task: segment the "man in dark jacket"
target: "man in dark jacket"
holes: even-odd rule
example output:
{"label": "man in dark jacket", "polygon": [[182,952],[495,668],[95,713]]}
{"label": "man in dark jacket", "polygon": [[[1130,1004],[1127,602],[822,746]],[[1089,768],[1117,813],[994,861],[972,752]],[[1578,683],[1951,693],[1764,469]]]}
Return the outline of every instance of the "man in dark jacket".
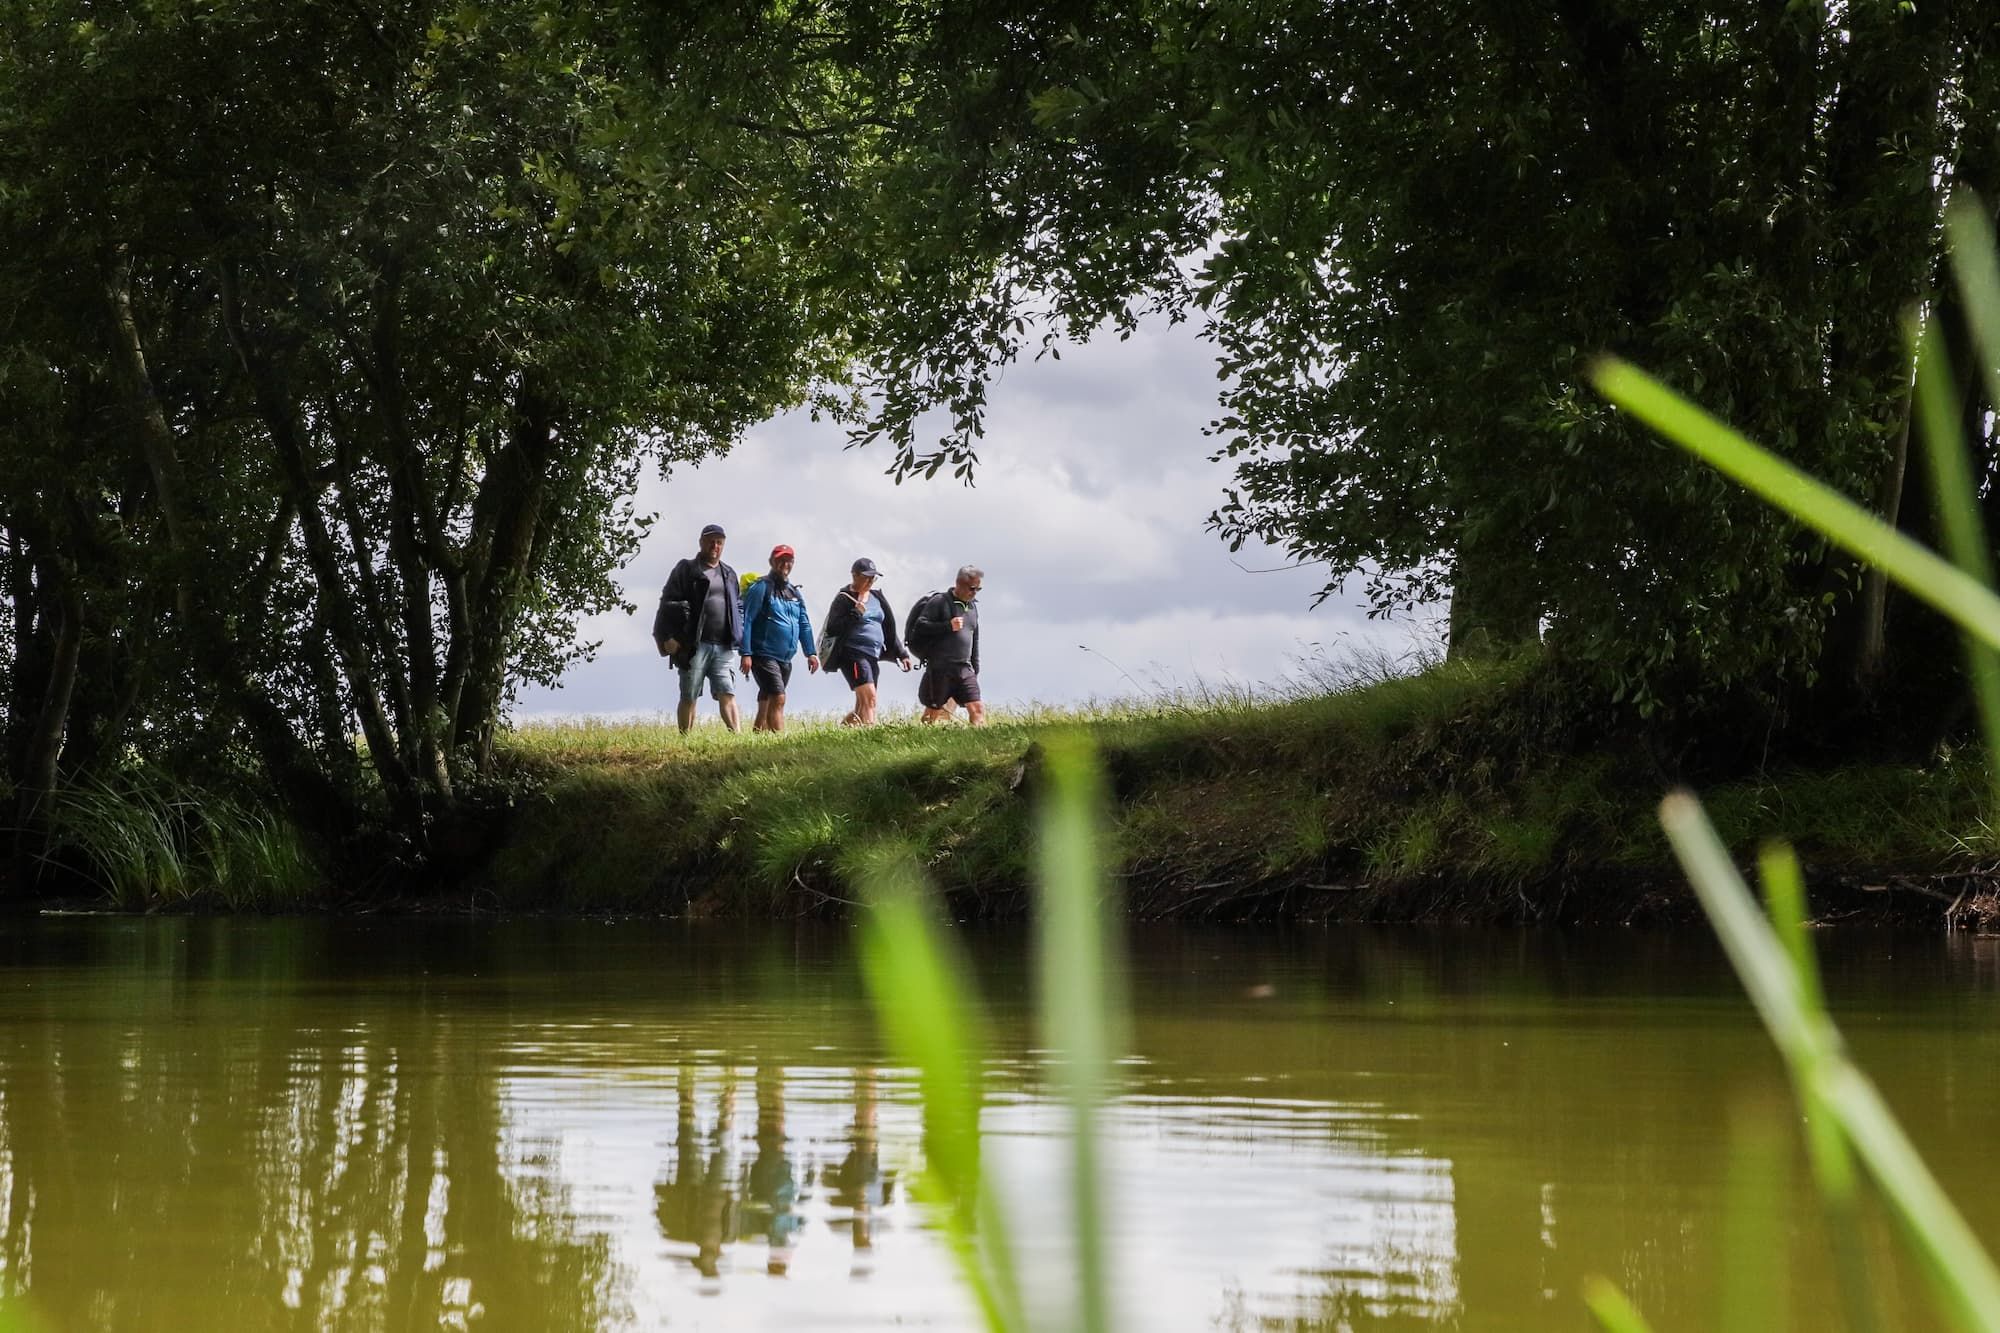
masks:
{"label": "man in dark jacket", "polygon": [[733,732],[739,730],[739,717],[731,675],[743,619],[738,574],[720,558],[727,537],[721,525],[711,524],[702,529],[697,556],[678,561],[665,584],[652,631],[659,653],[670,659],[679,672],[680,693],[676,719],[683,735],[692,725],[703,680],[707,680],[725,725]]}
{"label": "man in dark jacket", "polygon": [[984,725],[984,710],[978,677],[980,658],[978,609],[975,600],[983,585],[983,572],[974,565],[961,566],[952,588],[927,599],[907,630],[912,649],[925,659],[926,670],[919,684],[918,699],[924,709],[922,720],[929,724],[950,717],[956,704],[964,704],[970,725]]}

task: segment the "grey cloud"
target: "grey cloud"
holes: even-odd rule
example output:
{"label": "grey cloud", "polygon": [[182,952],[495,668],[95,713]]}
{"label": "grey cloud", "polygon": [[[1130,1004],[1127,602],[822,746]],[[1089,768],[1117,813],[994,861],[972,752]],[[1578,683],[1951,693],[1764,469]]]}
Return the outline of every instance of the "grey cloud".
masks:
{"label": "grey cloud", "polygon": [[[873,556],[886,571],[884,590],[900,614],[921,592],[947,584],[959,563],[974,562],[986,571],[983,680],[994,703],[1072,703],[1220,683],[1253,686],[1278,679],[1314,647],[1366,641],[1401,644],[1410,630],[1365,619],[1354,582],[1316,610],[1310,604],[1327,577],[1322,565],[1254,575],[1290,563],[1280,550],[1247,548],[1235,556],[1201,525],[1229,480],[1202,431],[1217,405],[1212,350],[1191,327],[1157,324],[1122,343],[1112,339],[1012,368],[994,389],[978,484],[890,480],[887,449],[848,450],[842,428],[795,413],[757,428],[729,455],[644,481],[638,503],[661,519],[622,579],[638,614],[600,616],[582,627],[582,637],[606,641],[599,660],[573,668],[562,691],[523,690],[522,714],[670,710],[673,682],[647,637],[657,591],[674,560],[692,551],[701,524],[720,521],[730,533],[727,557],[740,571],[762,569],[770,546],[782,540],[799,551],[797,574],[820,614],[857,554]],[[839,685],[794,679],[794,706],[814,711],[845,707]],[[914,692],[914,681],[889,687],[891,701]]]}

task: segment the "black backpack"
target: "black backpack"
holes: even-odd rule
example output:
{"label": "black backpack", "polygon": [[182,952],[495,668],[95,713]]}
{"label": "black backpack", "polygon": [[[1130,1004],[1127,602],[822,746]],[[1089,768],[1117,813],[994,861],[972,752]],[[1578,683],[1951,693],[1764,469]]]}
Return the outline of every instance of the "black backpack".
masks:
{"label": "black backpack", "polygon": [[942,621],[926,621],[923,617],[939,600],[948,596],[948,592],[940,590],[923,595],[911,606],[905,624],[904,642],[906,647],[915,660],[927,663],[929,653],[939,645],[949,632]]}

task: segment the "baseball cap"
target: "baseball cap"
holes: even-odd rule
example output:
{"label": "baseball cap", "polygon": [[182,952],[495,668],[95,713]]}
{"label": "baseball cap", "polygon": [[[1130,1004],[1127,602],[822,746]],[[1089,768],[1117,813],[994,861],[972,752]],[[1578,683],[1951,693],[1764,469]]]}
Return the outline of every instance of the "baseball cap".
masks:
{"label": "baseball cap", "polygon": [[710,536],[726,537],[726,533],[723,527],[718,524],[711,523],[702,528],[700,535],[704,539]]}
{"label": "baseball cap", "polygon": [[857,575],[864,575],[880,579],[881,575],[880,569],[871,558],[861,557],[854,561],[851,567],[851,573]]}
{"label": "baseball cap", "polygon": [[791,546],[784,544],[779,544],[773,548],[769,557],[773,561],[783,558],[795,558],[796,554]]}

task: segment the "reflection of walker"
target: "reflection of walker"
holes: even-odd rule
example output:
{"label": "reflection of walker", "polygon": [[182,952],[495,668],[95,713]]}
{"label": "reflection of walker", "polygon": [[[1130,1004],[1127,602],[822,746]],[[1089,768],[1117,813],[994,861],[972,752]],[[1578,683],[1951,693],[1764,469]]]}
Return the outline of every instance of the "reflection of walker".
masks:
{"label": "reflection of walker", "polygon": [[835,1181],[834,1205],[851,1209],[850,1229],[855,1253],[852,1275],[863,1278],[872,1272],[872,1224],[874,1211],[887,1205],[891,1198],[893,1177],[882,1175],[879,1159],[875,1070],[867,1069],[857,1071],[852,1139],[849,1153],[838,1168]]}
{"label": "reflection of walker", "polygon": [[673,1175],[655,1184],[656,1218],[664,1239],[695,1246],[692,1264],[705,1279],[719,1279],[721,1247],[734,1231],[736,1207],[733,1188],[736,1167],[733,1122],[736,1082],[732,1071],[725,1071],[716,1104],[716,1119],[705,1158],[697,1118],[693,1070],[684,1065],[679,1070],[677,1132]]}
{"label": "reflection of walker", "polygon": [[745,1233],[753,1230],[753,1218],[768,1214],[765,1228],[769,1246],[767,1273],[782,1277],[788,1272],[796,1237],[803,1222],[796,1210],[797,1179],[786,1149],[783,1069],[766,1066],[759,1069],[757,1081],[758,1118],[756,1136],[758,1155],[749,1170],[746,1183]]}

